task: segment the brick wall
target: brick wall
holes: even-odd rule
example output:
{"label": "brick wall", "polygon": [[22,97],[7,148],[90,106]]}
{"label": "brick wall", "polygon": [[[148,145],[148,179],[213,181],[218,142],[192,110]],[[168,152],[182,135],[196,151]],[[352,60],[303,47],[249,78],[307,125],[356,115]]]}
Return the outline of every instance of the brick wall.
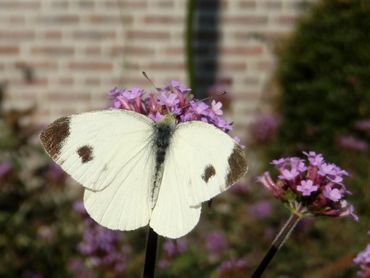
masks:
{"label": "brick wall", "polygon": [[[139,86],[150,87],[140,73],[144,69],[159,86],[171,79],[176,79],[186,82],[184,41],[186,10],[187,1],[183,0],[0,0],[0,82],[8,82],[5,107],[27,107],[36,103],[37,111],[34,120],[41,123],[45,123],[62,115],[105,107],[107,103],[105,94],[114,86]],[[269,93],[266,87],[274,70],[275,60],[271,45],[272,39],[286,36],[294,26],[296,20],[303,10],[305,3],[314,1],[284,0],[220,0],[217,54],[217,75],[221,77],[227,76],[232,79],[231,91],[234,100],[232,106],[232,116],[239,134],[244,137],[246,123],[253,115],[263,94]],[[205,5],[212,4],[211,0],[197,0]]]}

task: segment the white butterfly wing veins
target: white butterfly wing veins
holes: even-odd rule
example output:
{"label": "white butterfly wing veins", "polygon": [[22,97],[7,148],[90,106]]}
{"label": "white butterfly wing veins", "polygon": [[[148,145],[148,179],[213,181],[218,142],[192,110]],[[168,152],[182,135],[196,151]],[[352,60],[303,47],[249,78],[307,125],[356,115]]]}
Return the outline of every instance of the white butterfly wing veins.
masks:
{"label": "white butterfly wing veins", "polygon": [[186,178],[187,188],[188,188],[186,196],[190,206],[195,206],[214,197],[220,193],[226,190],[240,179],[248,170],[246,155],[242,147],[230,136],[214,126],[200,121],[192,121],[179,124],[172,139],[173,144],[172,146],[175,150],[174,161],[169,161],[170,164],[175,163],[180,170],[190,174]]}
{"label": "white butterfly wing veins", "polygon": [[111,229],[130,230],[144,226],[148,224],[151,211],[149,204],[150,189],[155,166],[154,156],[151,152],[151,138],[153,130],[153,123],[149,118],[134,112],[122,110],[106,110],[79,114],[61,118],[52,123],[41,133],[40,138],[43,145],[50,157],[78,182],[86,188],[84,196],[84,203],[87,211],[93,219],[102,225]]}

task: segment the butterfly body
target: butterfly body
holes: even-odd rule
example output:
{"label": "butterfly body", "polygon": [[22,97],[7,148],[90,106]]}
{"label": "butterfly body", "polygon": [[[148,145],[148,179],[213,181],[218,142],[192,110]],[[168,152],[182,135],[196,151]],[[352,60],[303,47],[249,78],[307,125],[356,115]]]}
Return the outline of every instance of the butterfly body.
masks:
{"label": "butterfly body", "polygon": [[40,138],[47,154],[78,182],[85,187],[84,204],[87,211],[94,220],[107,228],[122,230],[132,230],[149,224],[159,235],[171,238],[178,238],[190,232],[199,221],[202,202],[209,200],[218,194],[226,190],[247,172],[247,163],[244,151],[231,137],[212,125],[199,121],[176,123],[175,117],[170,114],[166,115],[158,123],[143,115],[132,111],[113,109],[79,114],[61,118],[49,125],[41,134]]}
{"label": "butterfly body", "polygon": [[151,207],[153,210],[157,199],[163,174],[163,164],[165,160],[166,152],[170,144],[171,138],[176,126],[176,122],[175,117],[168,113],[162,120],[157,123],[153,123],[153,148],[155,151],[155,175],[153,185],[151,192],[151,197],[150,204],[151,202]]}

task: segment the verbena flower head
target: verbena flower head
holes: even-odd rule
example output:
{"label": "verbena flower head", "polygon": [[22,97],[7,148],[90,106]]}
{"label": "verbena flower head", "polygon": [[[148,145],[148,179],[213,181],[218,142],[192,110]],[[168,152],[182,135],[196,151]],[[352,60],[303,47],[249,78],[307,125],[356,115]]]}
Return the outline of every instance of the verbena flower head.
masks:
{"label": "verbena flower head", "polygon": [[312,152],[304,152],[306,159],[302,159],[298,157],[289,157],[271,161],[279,173],[278,177],[275,182],[268,171],[258,178],[258,181],[264,185],[274,196],[282,201],[298,214],[306,215],[322,215],[335,217],[350,216],[358,221],[358,217],[354,213],[353,207],[346,199],[350,193],[343,183],[344,178],[349,174],[335,164],[326,162],[322,154]]}
{"label": "verbena flower head", "polygon": [[[353,261],[356,264],[360,267],[361,271],[358,272],[359,277],[370,278],[370,244],[368,244],[365,250],[364,250],[357,255]],[[369,233],[370,235],[370,230]]]}
{"label": "verbena flower head", "polygon": [[78,246],[78,251],[84,259],[86,264],[91,268],[98,271],[110,270],[114,270],[115,273],[123,273],[127,267],[127,258],[130,250],[128,246],[123,243],[123,234],[117,231],[113,231],[105,228],[95,223],[92,219],[88,217],[81,201],[74,204],[74,208],[84,219],[84,223],[85,227],[82,240]]}
{"label": "verbena flower head", "polygon": [[233,259],[224,262],[219,266],[218,271],[218,277],[220,278],[241,277],[246,277],[245,273],[246,274],[248,266],[247,261],[244,259]]}
{"label": "verbena flower head", "polygon": [[134,111],[146,115],[155,121],[159,121],[167,114],[171,114],[176,117],[177,123],[197,120],[211,124],[228,133],[232,128],[232,124],[226,121],[223,116],[222,106],[222,102],[212,101],[211,105],[210,105],[203,101],[196,101],[191,93],[191,89],[177,81],[173,80],[166,86],[162,88],[158,88],[158,92],[146,92],[142,89],[138,88],[129,89],[121,88],[114,88],[109,93],[114,108]]}
{"label": "verbena flower head", "polygon": [[366,141],[359,138],[355,137],[352,135],[346,135],[338,138],[337,143],[340,147],[351,150],[358,151],[364,151],[368,150],[369,146],[369,145]]}
{"label": "verbena flower head", "polygon": [[276,135],[279,129],[281,121],[280,117],[276,115],[269,113],[265,113],[258,115],[254,121],[249,125],[248,131],[250,132],[252,141],[255,144],[264,144],[272,140]]}

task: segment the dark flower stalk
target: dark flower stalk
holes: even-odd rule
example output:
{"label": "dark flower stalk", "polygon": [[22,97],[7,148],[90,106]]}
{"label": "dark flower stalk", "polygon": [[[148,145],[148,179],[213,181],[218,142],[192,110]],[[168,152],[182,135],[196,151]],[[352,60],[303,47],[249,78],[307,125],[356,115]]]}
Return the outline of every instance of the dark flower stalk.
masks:
{"label": "dark flower stalk", "polygon": [[153,229],[149,227],[148,230],[147,235],[146,250],[144,267],[143,278],[153,278],[155,273],[155,269],[157,253],[158,240],[158,236],[154,231]]}
{"label": "dark flower stalk", "polygon": [[269,249],[266,253],[264,257],[259,265],[251,277],[256,278],[261,277],[261,276],[275,255],[280,249],[284,244],[296,226],[302,218],[302,217],[303,216],[293,212],[288,220],[275,238],[271,245]]}

